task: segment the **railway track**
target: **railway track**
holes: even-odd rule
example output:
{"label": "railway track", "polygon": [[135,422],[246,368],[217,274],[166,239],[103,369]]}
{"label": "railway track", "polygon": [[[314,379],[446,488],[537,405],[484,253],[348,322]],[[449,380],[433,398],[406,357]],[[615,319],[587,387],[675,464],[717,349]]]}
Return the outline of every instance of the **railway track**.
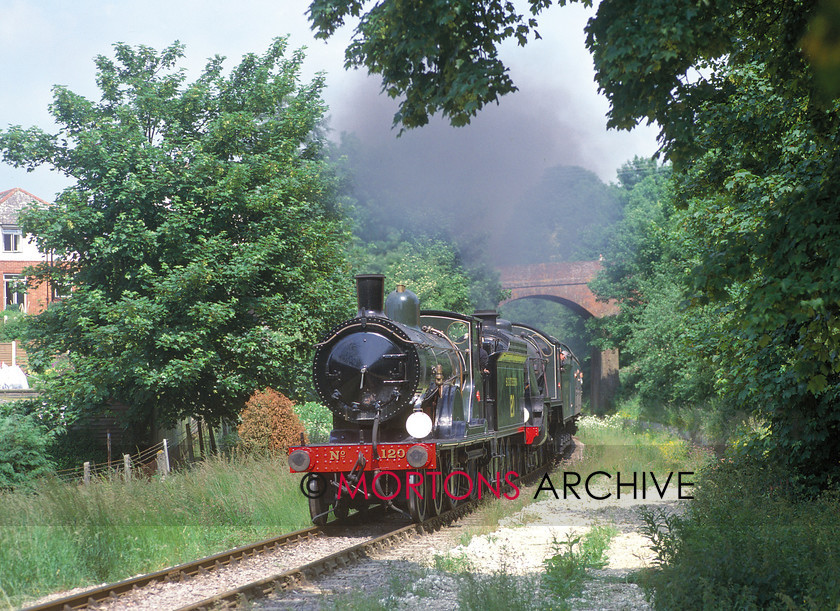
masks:
{"label": "railway track", "polygon": [[[354,563],[378,551],[392,547],[414,537],[437,530],[457,520],[474,509],[481,501],[472,500],[459,504],[456,508],[418,524],[401,521],[388,527],[387,520],[378,522],[378,532],[353,536],[353,515],[347,523],[332,522],[323,527],[311,527],[158,571],[83,591],[72,595],[27,607],[21,611],[68,611],[95,607],[105,609],[144,608],[128,599],[145,599],[147,590],[172,584],[191,583],[195,578],[213,574],[275,552],[281,552],[291,557],[290,548],[303,547],[300,555],[309,558],[318,553],[305,547],[318,542],[329,540],[324,546],[341,548],[324,554],[318,559],[278,571],[259,568],[260,578],[234,587],[212,585],[214,595],[198,598],[186,605],[163,603],[158,607],[146,605],[145,608],[176,608],[180,611],[192,611],[233,608],[293,587]],[[542,467],[520,478],[517,482],[524,484],[551,467]],[[371,531],[370,523],[356,528]]]}
{"label": "railway track", "polygon": [[[394,546],[413,537],[437,530],[471,512],[484,501],[477,499],[472,499],[459,505],[455,508],[420,523],[413,523],[313,562],[267,578],[256,581],[179,609],[176,611],[215,611],[221,609],[250,608],[254,601],[279,594],[307,581],[314,581],[324,575],[352,564],[377,552]],[[548,465],[544,465],[517,479],[516,483],[521,486],[534,481],[540,474],[551,470],[556,461],[569,456],[575,444],[571,442],[557,458]]]}
{"label": "railway track", "polygon": [[111,584],[94,588],[75,594],[25,608],[21,611],[63,611],[75,609],[83,609],[101,603],[114,600],[125,594],[156,583],[165,583],[181,581],[206,572],[230,565],[251,557],[322,536],[333,527],[329,525],[323,528],[311,527],[216,554],[194,561],[171,567]]}
{"label": "railway track", "polygon": [[[315,560],[230,589],[216,587],[215,592],[223,591],[184,606],[178,604],[166,606],[181,610],[220,609],[236,607],[245,601],[257,599],[313,579],[339,568],[347,566],[372,553],[396,545],[405,540],[442,527],[472,510],[478,501],[472,501],[460,505],[455,509],[421,523],[406,525],[404,520],[382,533],[381,524],[375,536],[354,537],[353,524],[330,523],[323,527],[312,527],[217,554],[191,562],[95,588],[25,608],[21,611],[66,611],[91,608],[119,608],[136,606],[130,598],[146,598],[145,590],[156,586],[182,583],[189,584],[193,578],[207,576],[227,567],[239,566],[251,559],[283,550],[287,553],[290,546],[304,545],[317,539],[327,545],[325,540],[335,540],[334,546],[341,548]],[[361,525],[354,528],[370,531],[370,525]],[[358,543],[352,543],[352,539],[363,539]]]}
{"label": "railway track", "polygon": [[313,581],[326,574],[350,565],[379,551],[393,547],[405,541],[438,529],[456,520],[473,510],[479,502],[478,500],[465,503],[452,510],[423,522],[410,524],[364,542],[342,550],[321,559],[276,575],[250,583],[187,606],[181,607],[176,611],[207,611],[245,607],[254,601],[279,593],[308,581]]}

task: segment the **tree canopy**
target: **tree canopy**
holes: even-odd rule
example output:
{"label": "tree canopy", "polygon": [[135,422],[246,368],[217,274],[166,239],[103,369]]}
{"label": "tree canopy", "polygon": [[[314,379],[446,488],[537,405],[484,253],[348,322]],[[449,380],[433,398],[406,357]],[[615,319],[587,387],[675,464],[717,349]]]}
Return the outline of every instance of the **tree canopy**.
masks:
{"label": "tree canopy", "polygon": [[471,313],[474,308],[471,298],[471,287],[475,280],[463,266],[459,258],[456,247],[442,239],[433,239],[421,235],[405,239],[401,237],[391,241],[359,245],[359,251],[355,259],[359,273],[383,273],[386,278],[386,294],[394,289],[397,284],[403,284],[417,295],[422,309],[440,309]]}
{"label": "tree canopy", "polygon": [[[683,252],[659,254],[683,265],[684,273],[666,276],[688,285],[680,290],[658,281],[653,294],[649,283],[656,275],[623,279],[625,289],[637,282],[636,297],[655,294],[674,305],[686,301],[696,312],[716,312],[721,324],[704,330],[719,343],[718,387],[730,402],[752,408],[769,418],[777,456],[819,487],[840,474],[840,358],[840,224],[835,203],[840,197],[840,101],[831,97],[838,92],[837,5],[809,0],[774,0],[759,2],[676,0],[603,0],[585,29],[600,89],[609,100],[608,126],[626,130],[643,121],[658,123],[663,154],[674,163],[674,200],[683,217],[669,238]],[[309,6],[313,27],[324,37],[349,17],[360,19],[355,38],[347,53],[347,65],[363,65],[382,76],[384,91],[404,98],[395,122],[407,128],[423,124],[431,113],[442,112],[454,125],[463,124],[485,104],[515,89],[497,55],[499,42],[514,36],[521,45],[537,32],[535,18],[552,0],[529,0],[530,17],[518,14],[513,3],[502,0],[406,2],[383,0],[366,13],[360,0],[318,0]],[[669,241],[651,240],[643,230],[636,246],[661,249]]]}
{"label": "tree canopy", "polygon": [[355,37],[346,51],[346,67],[367,67],[368,72],[383,75],[383,92],[394,98],[404,96],[393,122],[409,128],[425,125],[431,115],[440,110],[455,125],[465,125],[485,105],[516,89],[498,55],[498,44],[513,37],[521,45],[525,45],[530,35],[539,38],[535,16],[553,0],[528,0],[532,15],[528,17],[518,12],[512,2],[505,0],[423,0],[419,1],[385,0],[377,3],[368,11],[364,10],[365,0],[312,0],[308,13],[317,37],[328,38],[349,18],[358,19]]}
{"label": "tree canopy", "polygon": [[269,386],[294,394],[300,392],[309,345],[352,304],[341,245],[347,236],[333,193],[334,181],[323,158],[321,76],[306,85],[299,82],[303,52],[286,53],[286,41],[278,38],[263,55],[249,54],[226,75],[221,57],[213,57],[193,83],[178,65],[184,50],[178,42],[159,52],[144,46],[114,45],[114,58],[95,58],[101,100],[92,101],[58,86],[50,110],[60,129],[56,134],[14,126],[0,133],[0,149],[5,160],[19,166],[49,165],[76,180],[49,208],[29,210],[22,218],[23,230],[36,236],[41,252],[53,252],[52,261],[33,270],[34,282],[51,282],[64,296],[28,324],[30,364],[46,372],[46,391],[53,404],[67,406],[69,415],[101,410],[112,400],[129,405],[133,423],[149,425],[153,417],[163,424],[187,415],[217,419],[238,414],[251,392]]}
{"label": "tree canopy", "polygon": [[[642,37],[590,24],[599,76],[613,103],[612,123],[646,116],[661,123],[664,151],[675,160],[675,200],[684,220],[671,239],[680,240],[693,315],[713,305],[722,324],[705,332],[717,341],[717,386],[730,403],[754,410],[769,419],[774,460],[794,466],[810,485],[824,486],[840,473],[840,410],[836,409],[840,380],[838,315],[840,310],[840,233],[835,203],[840,195],[838,102],[824,92],[800,46],[816,9],[812,2],[770,2],[744,5],[722,3],[696,7],[702,14],[686,22],[684,12],[665,20],[651,2],[647,14],[635,12],[636,3],[614,6],[613,23],[639,20],[642,33],[649,30],[641,21],[679,24],[692,32],[672,37],[673,48],[686,57],[666,70]],[[615,44],[620,50],[634,44],[640,71],[651,70],[680,79],[680,85],[652,81],[632,94],[624,85],[639,78],[627,50],[622,60],[603,60],[598,53],[610,55]],[[702,69],[693,81],[680,73],[688,64]],[[714,22],[724,38],[711,33]],[[605,14],[601,4],[596,22]]]}

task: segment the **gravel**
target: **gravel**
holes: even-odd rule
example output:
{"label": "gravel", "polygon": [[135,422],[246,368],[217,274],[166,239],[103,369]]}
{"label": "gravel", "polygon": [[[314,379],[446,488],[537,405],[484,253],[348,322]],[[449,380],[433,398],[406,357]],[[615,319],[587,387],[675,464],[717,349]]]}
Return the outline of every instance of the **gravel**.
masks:
{"label": "gravel", "polygon": [[[490,534],[472,536],[467,544],[459,544],[474,526],[481,523],[481,510],[449,528],[380,554],[358,565],[259,604],[256,608],[310,610],[336,608],[366,609],[372,607],[405,610],[435,609],[445,611],[459,609],[458,597],[464,586],[463,578],[451,570],[444,571],[434,567],[448,561],[453,568],[470,567],[471,574],[498,579],[500,572],[517,580],[521,601],[536,608],[552,605],[539,588],[544,560],[555,553],[555,541],[564,542],[568,535],[582,535],[597,524],[612,524],[619,532],[611,541],[606,568],[591,571],[580,596],[565,601],[573,610],[651,609],[640,587],[627,581],[630,574],[650,565],[654,557],[647,540],[640,532],[642,524],[638,512],[641,507],[660,507],[670,512],[680,511],[688,501],[677,499],[677,489],[671,486],[662,499],[648,489],[648,498],[632,499],[632,493],[601,500],[586,497],[555,500],[550,494],[540,494],[540,499],[501,521],[498,528]],[[592,490],[597,496],[604,496],[607,490]],[[536,487],[522,492],[533,496]]]}
{"label": "gravel", "polygon": [[[650,609],[639,586],[627,581],[629,574],[651,564],[653,556],[646,539],[640,534],[639,508],[658,506],[676,512],[687,502],[676,499],[676,488],[669,488],[664,498],[633,499],[631,494],[600,500],[587,497],[555,500],[549,493],[540,493],[540,499],[503,520],[492,534],[471,536],[482,523],[485,508],[442,530],[406,542],[356,564],[252,606],[257,609],[325,609],[337,607],[365,609],[374,606],[397,610],[438,609],[444,611],[459,609],[458,596],[463,594],[466,567],[475,580],[487,576],[498,580],[501,572],[517,588],[520,599],[538,607],[548,603],[539,587],[544,560],[555,553],[556,543],[586,532],[596,524],[612,524],[620,533],[611,541],[606,568],[591,571],[580,596],[565,602],[574,610]],[[350,536],[320,538],[176,583],[157,584],[97,608],[105,610],[155,610],[176,609],[238,586],[287,570],[367,539],[371,532],[357,532]],[[521,492],[533,496],[536,486]]]}

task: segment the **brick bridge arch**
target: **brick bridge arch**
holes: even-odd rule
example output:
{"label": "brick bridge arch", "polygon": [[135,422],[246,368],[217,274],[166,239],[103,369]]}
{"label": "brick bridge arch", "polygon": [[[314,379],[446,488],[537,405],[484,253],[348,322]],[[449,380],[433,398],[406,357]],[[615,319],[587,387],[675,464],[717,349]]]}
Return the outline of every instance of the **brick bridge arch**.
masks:
{"label": "brick bridge arch", "polygon": [[[618,305],[613,302],[599,302],[587,285],[603,267],[600,261],[581,261],[574,262],[508,266],[498,268],[502,287],[511,292],[510,298],[502,302],[500,306],[515,300],[531,298],[547,300],[562,304],[585,318],[594,317],[599,318],[619,313]],[[619,355],[617,350],[600,350],[593,347],[592,352],[590,379],[590,399],[594,413],[603,413],[611,403],[618,384]]]}

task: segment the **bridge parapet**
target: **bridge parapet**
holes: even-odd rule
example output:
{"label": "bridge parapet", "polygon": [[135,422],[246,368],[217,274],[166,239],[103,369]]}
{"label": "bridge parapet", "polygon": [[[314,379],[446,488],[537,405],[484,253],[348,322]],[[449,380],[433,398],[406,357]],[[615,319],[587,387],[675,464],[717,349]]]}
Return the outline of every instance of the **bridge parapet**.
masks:
{"label": "bridge parapet", "polygon": [[619,313],[619,306],[614,302],[598,301],[587,285],[603,267],[601,261],[581,261],[577,262],[549,263],[509,266],[499,268],[502,287],[511,291],[511,297],[502,303],[528,297],[543,298],[560,302],[585,316],[603,317]]}
{"label": "bridge parapet", "polygon": [[[528,297],[545,299],[561,303],[584,317],[602,317],[617,314],[620,308],[616,302],[598,301],[588,285],[603,267],[601,261],[581,261],[561,263],[546,263],[503,267],[499,269],[502,287],[511,291],[511,297],[501,304]],[[593,347],[591,357],[590,380],[590,402],[595,413],[602,414],[609,408],[618,385],[619,355],[617,350],[600,350]]]}

